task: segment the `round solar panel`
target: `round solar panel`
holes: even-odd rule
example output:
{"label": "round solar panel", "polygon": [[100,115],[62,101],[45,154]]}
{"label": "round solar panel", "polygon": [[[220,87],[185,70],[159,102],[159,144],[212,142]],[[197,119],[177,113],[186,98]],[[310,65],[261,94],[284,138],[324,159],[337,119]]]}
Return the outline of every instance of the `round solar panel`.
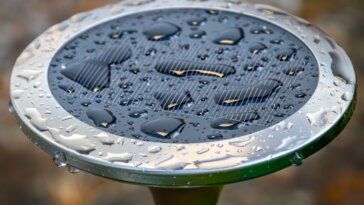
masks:
{"label": "round solar panel", "polygon": [[278,123],[295,113],[310,99],[318,83],[319,72],[317,63],[312,53],[306,45],[293,35],[274,25],[242,14],[225,11],[211,12],[205,9],[160,9],[121,17],[104,23],[76,36],[63,47],[53,58],[48,75],[50,88],[54,96],[64,109],[84,122],[110,133],[140,140],[161,142],[192,143],[223,140],[253,133]]}
{"label": "round solar panel", "polygon": [[124,1],[114,5],[75,15],[70,19],[49,29],[32,43],[18,59],[13,72],[11,82],[11,108],[17,117],[24,131],[31,140],[54,157],[56,164],[65,165],[109,178],[126,182],[165,187],[196,187],[230,183],[258,177],[284,168],[293,164],[300,165],[304,159],[320,149],[334,138],[344,127],[352,114],[355,103],[356,80],[353,67],[345,52],[331,38],[307,22],[270,6],[234,2],[212,1]]}

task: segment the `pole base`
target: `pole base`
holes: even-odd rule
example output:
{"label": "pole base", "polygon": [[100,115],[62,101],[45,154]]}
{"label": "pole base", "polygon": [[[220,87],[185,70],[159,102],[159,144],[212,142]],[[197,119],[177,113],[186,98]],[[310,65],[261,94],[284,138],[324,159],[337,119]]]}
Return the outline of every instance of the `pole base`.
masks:
{"label": "pole base", "polygon": [[224,186],[213,186],[215,187],[197,188],[159,188],[151,187],[149,188],[153,196],[156,205],[172,205],[170,204],[177,205],[217,205],[219,197]]}

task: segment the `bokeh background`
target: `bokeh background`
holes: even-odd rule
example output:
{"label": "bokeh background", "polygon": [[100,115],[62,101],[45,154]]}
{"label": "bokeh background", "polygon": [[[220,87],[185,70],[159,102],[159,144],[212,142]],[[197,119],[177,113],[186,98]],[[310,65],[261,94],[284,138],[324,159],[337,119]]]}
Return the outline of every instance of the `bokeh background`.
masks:
{"label": "bokeh background", "polygon": [[[65,169],[56,168],[53,164],[51,158],[33,145],[20,131],[14,119],[8,112],[8,86],[10,73],[16,58],[31,40],[55,23],[59,22],[78,12],[115,2],[117,0],[0,0],[0,205],[71,205],[152,205],[152,199],[147,189],[137,186],[123,184],[104,179],[85,173],[71,174]],[[359,84],[358,103],[355,115],[345,131],[332,143],[317,154],[305,161],[301,167],[292,167],[274,174],[250,181],[227,186],[223,192],[220,204],[229,205],[364,205],[364,85],[362,84],[364,76],[364,0],[253,0],[274,5],[286,10],[311,21],[333,36],[346,50],[353,61],[356,69]]]}

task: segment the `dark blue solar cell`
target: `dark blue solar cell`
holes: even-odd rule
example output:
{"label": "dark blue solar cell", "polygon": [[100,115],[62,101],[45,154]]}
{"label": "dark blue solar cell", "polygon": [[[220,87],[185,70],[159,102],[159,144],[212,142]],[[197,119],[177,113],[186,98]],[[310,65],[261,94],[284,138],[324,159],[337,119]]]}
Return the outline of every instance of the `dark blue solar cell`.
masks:
{"label": "dark blue solar cell", "polygon": [[309,99],[317,86],[319,73],[317,62],[309,49],[293,35],[281,28],[258,19],[240,14],[223,11],[208,11],[201,9],[168,9],[131,15],[109,21],[85,31],[65,45],[56,55],[52,61],[48,78],[52,93],[64,109],[84,122],[110,133],[126,137],[150,141],[188,143],[227,139],[252,133],[264,129],[280,122],[299,110]]}

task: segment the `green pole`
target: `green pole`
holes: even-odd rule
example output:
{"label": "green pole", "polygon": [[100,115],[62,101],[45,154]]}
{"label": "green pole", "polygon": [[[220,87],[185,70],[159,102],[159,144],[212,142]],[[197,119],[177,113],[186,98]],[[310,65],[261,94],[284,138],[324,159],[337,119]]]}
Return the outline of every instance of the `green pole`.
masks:
{"label": "green pole", "polygon": [[215,187],[195,188],[159,188],[151,187],[149,188],[153,196],[156,205],[217,205],[223,186],[213,186]]}

